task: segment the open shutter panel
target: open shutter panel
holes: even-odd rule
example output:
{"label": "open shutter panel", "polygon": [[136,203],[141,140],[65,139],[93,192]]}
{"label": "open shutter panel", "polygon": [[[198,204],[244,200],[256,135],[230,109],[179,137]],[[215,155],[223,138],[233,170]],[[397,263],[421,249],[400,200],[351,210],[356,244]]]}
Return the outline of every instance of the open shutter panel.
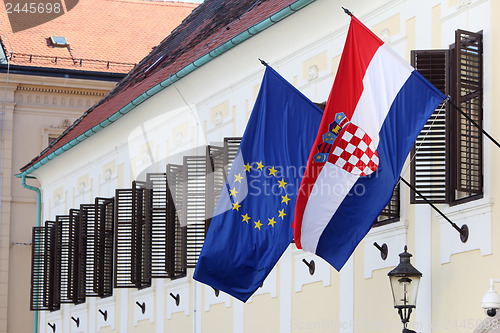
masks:
{"label": "open shutter panel", "polygon": [[47,306],[51,307],[51,311],[60,309],[61,289],[61,272],[60,274],[61,266],[61,230],[59,222],[49,221],[45,222],[46,231],[45,235],[46,241],[45,240],[46,249],[45,253],[47,266],[48,288],[47,287],[48,301]]}
{"label": "open shutter panel", "polygon": [[113,271],[113,249],[114,227],[114,198],[95,198],[95,205],[96,219],[94,237],[95,237],[94,278],[94,292],[100,297],[104,298],[112,295]]}
{"label": "open shutter panel", "polygon": [[114,263],[115,267],[114,274],[114,288],[133,288],[137,286],[133,282],[132,270],[133,262],[133,239],[133,213],[134,189],[117,189],[115,192],[116,207],[115,212],[115,258]]}
{"label": "open shutter panel", "polygon": [[204,240],[206,227],[206,203],[207,193],[206,189],[207,165],[206,156],[184,156],[184,199],[185,207],[184,214],[187,236],[187,268],[195,268]]}
{"label": "open shutter panel", "polygon": [[46,273],[45,256],[44,254],[45,250],[45,227],[34,227],[32,230],[32,245],[31,268],[31,278],[30,301],[30,310],[49,310],[49,308],[44,305],[45,287],[46,281],[45,277]]}
{"label": "open shutter panel", "polygon": [[379,226],[398,221],[400,220],[400,183],[398,183],[394,189],[392,198],[387,205],[382,211],[375,222],[373,226]]}
{"label": "open shutter panel", "polygon": [[94,290],[94,272],[96,247],[94,234],[96,227],[96,204],[82,204],[80,207],[80,235],[79,243],[80,249],[79,251],[82,259],[79,270],[80,285],[78,289],[78,297],[79,299],[87,297],[95,297],[100,296]]}
{"label": "open shutter panel", "polygon": [[46,221],[44,227],[34,227],[32,235],[32,251],[31,274],[30,307],[31,310],[48,310],[52,311],[60,309],[60,283],[58,265],[61,262],[55,258],[58,256],[57,241],[57,222]]}
{"label": "open shutter panel", "polygon": [[[483,76],[482,72],[483,68],[482,59],[483,50],[481,33],[473,33],[457,29],[455,36],[454,62],[455,68],[454,73],[455,91],[452,97],[464,112],[478,124],[482,126],[483,111],[482,104]],[[452,134],[453,158],[453,165],[457,170],[455,179],[456,183],[454,187],[459,193],[455,193],[456,199],[480,195],[482,194],[483,186],[482,161],[482,133],[467,119],[457,111],[453,110],[452,117],[455,130]]]}
{"label": "open shutter panel", "polygon": [[57,215],[56,218],[56,222],[58,222],[60,233],[59,232],[60,244],[60,289],[61,293],[60,299],[61,303],[73,303],[73,300],[69,291],[70,285],[70,259],[69,261],[70,255],[69,251],[70,239],[70,215]]}
{"label": "open shutter panel", "polygon": [[149,269],[150,265],[147,257],[149,253],[148,244],[150,244],[149,231],[149,224],[145,218],[146,182],[133,181],[131,189],[117,189],[115,193],[115,235],[114,286],[117,288],[136,288],[140,289],[151,285],[151,279]]}
{"label": "open shutter panel", "polygon": [[132,185],[133,191],[133,225],[132,250],[132,280],[139,289],[151,286],[150,265],[150,257],[149,259],[151,239],[150,236],[150,224],[146,217],[146,201],[148,197],[146,186],[146,182],[134,181]]}
{"label": "open shutter panel", "polygon": [[224,154],[225,150],[224,147],[211,146],[207,146],[207,153],[206,157],[208,174],[206,180],[207,197],[206,204],[206,212],[207,220],[205,233],[207,232],[216,207],[223,188],[226,180],[226,172],[224,168],[226,159]]}
{"label": "open shutter panel", "polygon": [[68,257],[68,266],[69,270],[68,279],[68,288],[67,286],[68,297],[73,303],[78,304],[85,302],[85,298],[78,298],[78,288],[80,287],[79,276],[78,272],[82,261],[84,261],[81,256],[79,251],[80,249],[79,242],[80,238],[79,234],[80,230],[80,211],[76,209],[70,209],[69,220],[69,234]]}
{"label": "open shutter panel", "polygon": [[185,213],[184,188],[184,169],[182,165],[167,164],[167,217],[166,252],[165,263],[168,277],[172,279],[182,277],[186,275],[187,261],[187,232],[186,223],[183,224]]}
{"label": "open shutter panel", "polygon": [[144,259],[148,266],[150,278],[164,278],[168,277],[167,271],[165,263],[167,243],[167,177],[166,173],[147,173],[146,210],[146,222],[149,223],[149,230],[148,235],[150,244],[146,247]]}
{"label": "open shutter panel", "polygon": [[241,140],[241,137],[230,137],[228,138],[224,138],[224,159],[225,157],[224,163],[226,166],[226,174],[228,174],[231,166],[238,151]]}
{"label": "open shutter panel", "polygon": [[[433,113],[422,130],[417,139],[411,153],[411,184],[427,198],[432,202],[437,203],[445,203],[449,201],[448,180],[447,182],[449,153],[446,145],[447,141],[446,125],[447,121],[446,102],[443,102]],[[447,94],[448,89],[447,87],[449,68],[449,50],[429,50],[427,51],[412,51],[411,55],[412,59],[412,65],[431,83],[444,93]],[[414,204],[420,204],[426,202],[413,191],[410,191],[410,202]]]}

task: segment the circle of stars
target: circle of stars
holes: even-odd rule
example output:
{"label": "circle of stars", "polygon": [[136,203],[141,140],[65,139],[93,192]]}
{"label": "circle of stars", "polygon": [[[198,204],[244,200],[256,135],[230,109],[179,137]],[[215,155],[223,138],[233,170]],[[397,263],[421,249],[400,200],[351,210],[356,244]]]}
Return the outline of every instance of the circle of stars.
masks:
{"label": "circle of stars", "polygon": [[[287,213],[285,212],[290,200],[291,200],[286,192],[281,197],[281,209],[277,209],[274,216],[263,218],[255,218],[248,215],[248,213],[242,214],[244,212],[240,212],[241,204],[237,201],[232,202],[232,210],[235,210],[240,213],[241,221],[249,225],[253,225],[253,229],[261,230],[266,227],[274,228],[276,223],[283,221]],[[282,188],[285,192],[287,183],[284,178],[279,176],[278,171],[275,166],[267,167],[260,161],[250,163],[246,163],[244,166],[244,173],[250,173],[254,170],[258,170],[265,173],[265,177],[272,177],[272,179],[276,179],[279,185],[278,188]],[[238,192],[235,186],[229,189],[229,196],[236,199]],[[241,183],[243,176],[239,173],[234,175],[233,184],[237,182]]]}

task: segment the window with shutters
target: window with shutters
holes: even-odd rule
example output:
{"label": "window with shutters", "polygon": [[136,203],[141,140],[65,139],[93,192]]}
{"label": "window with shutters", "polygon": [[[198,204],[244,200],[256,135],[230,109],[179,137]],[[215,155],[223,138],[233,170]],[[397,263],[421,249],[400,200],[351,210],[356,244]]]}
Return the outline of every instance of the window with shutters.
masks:
{"label": "window with shutters", "polygon": [[115,220],[114,285],[117,288],[143,288],[151,285],[150,265],[148,257],[150,252],[149,246],[150,244],[149,224],[145,216],[146,204],[146,183],[133,181],[131,189],[117,189],[115,193]]}
{"label": "window with shutters", "polygon": [[[481,132],[463,115],[448,103],[443,102],[432,115],[419,136],[412,151],[411,174],[411,182],[426,198],[435,203],[446,203],[453,205],[483,197],[483,149]],[[434,85],[453,100],[467,116],[474,120],[477,124],[482,125],[483,66],[482,33],[473,33],[457,29],[455,36],[455,43],[446,50],[421,50],[411,51],[412,65]],[[423,199],[411,191],[411,203],[424,203]]]}

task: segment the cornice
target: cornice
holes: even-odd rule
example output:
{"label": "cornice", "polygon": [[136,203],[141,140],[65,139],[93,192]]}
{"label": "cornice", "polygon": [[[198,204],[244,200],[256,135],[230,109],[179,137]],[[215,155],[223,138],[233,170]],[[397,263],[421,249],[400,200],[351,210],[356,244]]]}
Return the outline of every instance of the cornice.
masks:
{"label": "cornice", "polygon": [[108,93],[101,91],[93,91],[85,89],[79,89],[77,88],[73,89],[53,87],[34,86],[30,85],[24,85],[22,84],[17,87],[17,91],[24,91],[35,92],[48,93],[71,94],[77,95],[92,96],[96,96],[103,97]]}

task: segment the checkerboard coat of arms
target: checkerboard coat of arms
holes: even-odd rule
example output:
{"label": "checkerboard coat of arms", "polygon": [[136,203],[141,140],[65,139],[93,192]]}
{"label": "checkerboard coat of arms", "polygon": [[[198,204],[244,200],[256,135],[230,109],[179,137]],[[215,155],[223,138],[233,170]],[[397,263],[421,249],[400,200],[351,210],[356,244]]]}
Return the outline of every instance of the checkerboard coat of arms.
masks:
{"label": "checkerboard coat of arms", "polygon": [[354,124],[346,117],[344,113],[336,113],[334,122],[330,123],[328,132],[322,134],[323,142],[317,146],[318,152],[314,157],[314,162],[319,163],[323,163],[327,161],[339,167],[352,174],[359,176],[366,176],[371,174],[377,170],[379,163],[379,158],[373,141],[364,130]]}

